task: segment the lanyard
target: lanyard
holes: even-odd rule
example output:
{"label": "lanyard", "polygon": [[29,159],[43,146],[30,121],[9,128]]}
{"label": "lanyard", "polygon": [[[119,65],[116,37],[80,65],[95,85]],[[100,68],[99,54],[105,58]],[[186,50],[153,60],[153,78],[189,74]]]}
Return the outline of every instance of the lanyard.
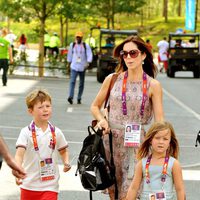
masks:
{"label": "lanyard", "polygon": [[[127,111],[126,98],[126,88],[128,75],[128,71],[126,71],[124,75],[123,83],[122,88],[122,109],[123,115],[127,115]],[[142,102],[140,112],[140,114],[143,118],[144,112],[145,104],[147,97],[147,76],[145,72],[143,72],[143,82],[142,89],[143,93],[142,96]]]}
{"label": "lanyard", "polygon": [[[36,152],[40,150],[39,149],[37,141],[35,126],[35,125],[34,121],[31,125],[32,136],[34,148]],[[49,123],[47,124],[49,124],[52,135],[52,140],[53,140],[51,144],[52,146],[52,150],[53,150],[55,149],[56,141],[55,128]]]}
{"label": "lanyard", "polygon": [[[76,43],[74,47],[75,49],[76,55],[78,55],[78,44]],[[83,44],[81,42],[80,47],[80,56],[82,54]]]}
{"label": "lanyard", "polygon": [[[169,156],[168,153],[165,157],[163,168],[162,172],[161,181],[163,183],[163,185],[166,180],[167,169],[169,160]],[[150,182],[149,168],[152,156],[152,153],[147,159],[145,170],[146,182],[148,185]]]}

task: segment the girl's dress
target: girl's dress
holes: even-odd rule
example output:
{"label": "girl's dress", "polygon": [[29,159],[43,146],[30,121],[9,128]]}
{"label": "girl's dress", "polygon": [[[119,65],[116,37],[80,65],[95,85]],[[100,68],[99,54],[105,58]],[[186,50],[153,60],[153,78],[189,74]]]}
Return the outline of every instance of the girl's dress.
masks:
{"label": "girl's dress", "polygon": [[[158,191],[162,191],[162,185],[161,178],[163,167],[163,166],[154,165],[150,165],[149,168],[150,184],[148,184],[146,183],[146,179],[147,178],[143,177],[143,186],[142,191],[140,196],[140,200],[148,200],[149,198],[149,193],[155,192]],[[165,183],[164,182],[163,188],[166,194],[166,200],[172,200],[176,199],[175,193],[174,191],[174,187],[172,173],[172,169],[175,158],[171,157],[170,156],[167,171],[167,175]],[[144,177],[147,158],[143,158],[142,161],[143,175]]]}
{"label": "girl's dress", "polygon": [[[108,118],[111,129],[113,136],[113,149],[114,161],[116,169],[116,175],[118,187],[119,200],[125,197],[127,193],[129,187],[131,183],[132,177],[130,179],[128,176],[129,163],[129,159],[128,148],[124,147],[124,143],[125,125],[128,123],[132,123],[134,122],[143,125],[149,124],[152,118],[152,103],[148,95],[148,91],[150,83],[152,78],[147,75],[147,99],[145,103],[145,107],[143,117],[141,117],[140,112],[141,107],[143,90],[142,91],[143,81],[132,82],[127,80],[126,91],[126,95],[127,115],[123,115],[122,108],[122,88],[124,73],[121,73],[118,77],[110,93],[110,109]],[[108,135],[104,135],[104,143],[106,151],[107,157],[110,158],[109,146],[109,142]],[[136,153],[136,149],[130,159],[136,163],[135,155]],[[141,141],[143,140],[145,132],[143,127],[142,129],[141,134]],[[114,190],[114,186],[112,186],[108,189]]]}

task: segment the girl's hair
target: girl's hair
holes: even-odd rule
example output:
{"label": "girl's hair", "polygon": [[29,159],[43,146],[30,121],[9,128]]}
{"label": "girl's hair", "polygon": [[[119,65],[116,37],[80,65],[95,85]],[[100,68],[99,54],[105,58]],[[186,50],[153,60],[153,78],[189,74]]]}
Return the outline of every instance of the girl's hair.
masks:
{"label": "girl's hair", "polygon": [[136,44],[138,48],[141,52],[146,54],[146,58],[145,58],[143,66],[143,70],[151,77],[155,78],[156,75],[158,71],[156,66],[153,61],[153,56],[150,50],[143,39],[138,36],[129,36],[129,37],[125,39],[122,43],[115,47],[115,48],[113,52],[113,56],[116,58],[118,58],[119,62],[118,67],[117,65],[116,71],[117,73],[122,72],[127,70],[127,67],[125,63],[123,58],[120,55],[120,51],[123,50],[124,44],[129,43],[127,42],[132,42]]}
{"label": "girl's hair", "polygon": [[144,142],[141,145],[138,152],[138,159],[141,159],[147,156],[151,153],[151,142],[154,136],[160,131],[166,130],[167,129],[171,134],[171,139],[168,151],[169,155],[172,156],[177,159],[178,157],[179,151],[179,147],[178,140],[177,140],[173,126],[168,122],[164,121],[160,122],[154,122],[150,128],[145,136]]}
{"label": "girl's hair", "polygon": [[43,89],[38,89],[31,91],[26,97],[26,104],[29,109],[33,109],[34,105],[39,102],[43,103],[45,101],[49,101],[51,104],[51,97],[48,93],[48,92]]}

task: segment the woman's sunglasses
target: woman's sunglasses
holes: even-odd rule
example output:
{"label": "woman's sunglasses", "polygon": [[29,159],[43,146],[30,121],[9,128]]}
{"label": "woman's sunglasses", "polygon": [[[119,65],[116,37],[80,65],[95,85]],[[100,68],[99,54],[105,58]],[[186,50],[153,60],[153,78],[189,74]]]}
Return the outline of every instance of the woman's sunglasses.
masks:
{"label": "woman's sunglasses", "polygon": [[135,58],[139,55],[140,51],[139,50],[135,50],[127,51],[121,50],[120,52],[120,56],[124,59],[126,59],[128,57],[128,53],[129,54],[131,58]]}

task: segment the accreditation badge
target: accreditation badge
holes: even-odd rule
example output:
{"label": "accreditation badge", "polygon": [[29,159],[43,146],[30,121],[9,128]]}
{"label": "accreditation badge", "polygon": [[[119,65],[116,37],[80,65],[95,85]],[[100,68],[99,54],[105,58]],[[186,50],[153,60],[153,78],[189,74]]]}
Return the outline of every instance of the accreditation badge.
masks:
{"label": "accreditation badge", "polygon": [[140,145],[141,130],[141,126],[140,124],[130,123],[131,124],[126,124],[125,129],[124,145],[126,147],[139,147]]}
{"label": "accreditation badge", "polygon": [[151,193],[149,195],[149,200],[166,200],[166,195],[164,191],[157,191],[159,192]]}
{"label": "accreditation badge", "polygon": [[81,63],[81,57],[77,57],[76,61],[77,63]]}
{"label": "accreditation badge", "polygon": [[41,160],[39,161],[40,171],[40,175],[41,181],[46,181],[55,179],[55,169],[52,158],[45,158],[47,159]]}

